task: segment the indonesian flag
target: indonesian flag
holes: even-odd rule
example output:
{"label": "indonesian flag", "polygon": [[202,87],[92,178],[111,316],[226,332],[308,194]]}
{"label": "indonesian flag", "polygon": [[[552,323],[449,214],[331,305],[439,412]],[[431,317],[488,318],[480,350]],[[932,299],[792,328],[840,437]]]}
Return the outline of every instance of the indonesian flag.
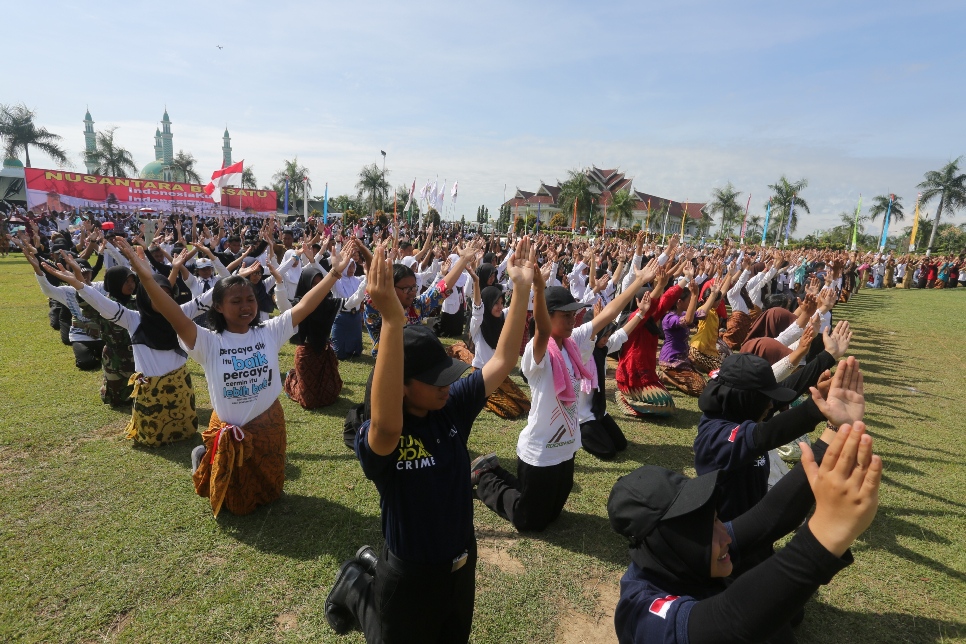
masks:
{"label": "indonesian flag", "polygon": [[403,209],[404,214],[408,210],[413,202],[414,198],[415,192],[416,179],[414,178],[407,203]]}
{"label": "indonesian flag", "polygon": [[243,160],[227,167],[213,172],[211,178],[211,182],[204,187],[204,192],[213,199],[215,203],[221,203],[221,188],[228,186],[233,186],[240,187],[243,171]]}
{"label": "indonesian flag", "polygon": [[451,196],[453,204],[455,205],[456,203],[457,198],[458,194],[458,181],[454,181],[453,188],[452,186]]}

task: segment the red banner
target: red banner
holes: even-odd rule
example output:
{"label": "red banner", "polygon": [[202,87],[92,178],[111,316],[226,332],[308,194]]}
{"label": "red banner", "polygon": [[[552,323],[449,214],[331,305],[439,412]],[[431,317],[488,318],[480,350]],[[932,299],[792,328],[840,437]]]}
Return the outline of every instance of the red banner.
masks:
{"label": "red banner", "polygon": [[179,182],[170,182],[146,179],[108,177],[56,170],[25,168],[27,199],[28,208],[38,214],[42,213],[104,209],[122,212],[150,208],[163,212],[187,214],[218,215],[266,216],[277,211],[276,192],[268,190],[259,190],[223,187],[221,203],[217,204],[205,194],[202,185]]}

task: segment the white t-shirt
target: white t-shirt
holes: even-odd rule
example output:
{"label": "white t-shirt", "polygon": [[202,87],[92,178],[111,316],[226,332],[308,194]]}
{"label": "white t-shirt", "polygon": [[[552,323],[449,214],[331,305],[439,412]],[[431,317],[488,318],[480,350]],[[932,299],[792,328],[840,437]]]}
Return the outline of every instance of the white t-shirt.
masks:
{"label": "white t-shirt", "polygon": [[[471,366],[480,370],[495,354],[495,347],[490,347],[487,343],[482,334],[481,327],[483,319],[483,305],[480,306],[472,305],[472,315],[469,328],[470,336],[474,344],[475,353]],[[504,307],[503,312],[504,317],[506,316],[508,309]]]}
{"label": "white t-shirt", "polygon": [[[133,355],[136,371],[147,377],[155,377],[162,376],[180,368],[187,362],[187,358],[172,350],[161,350],[153,349],[143,344],[132,344]],[[124,328],[133,337],[141,322],[141,316],[139,311],[127,308],[103,295],[95,289],[86,287],[78,292],[100,315],[110,322]],[[209,309],[212,294],[210,290],[206,295],[200,298],[194,298],[180,307],[190,319]]]}
{"label": "white t-shirt", "polygon": [[190,349],[182,343],[188,354],[204,368],[212,407],[222,422],[242,426],[268,409],[275,402],[282,390],[279,366],[279,349],[294,333],[290,309],[243,334],[224,331],[220,334],[201,327],[197,327],[197,337],[194,348]]}
{"label": "white t-shirt", "polygon": [[[535,362],[533,355],[533,338],[526,346],[521,363],[521,370],[528,380],[531,396],[531,408],[526,425],[519,436],[517,448],[517,457],[532,466],[552,466],[572,458],[581,445],[577,402],[566,404],[559,402],[554,388],[553,375],[548,352],[540,363]],[[571,337],[580,351],[582,360],[586,363],[592,354],[594,341],[592,321],[574,329]],[[580,378],[574,376],[574,370],[566,350],[561,350],[562,355],[576,396],[579,400],[580,388]]]}

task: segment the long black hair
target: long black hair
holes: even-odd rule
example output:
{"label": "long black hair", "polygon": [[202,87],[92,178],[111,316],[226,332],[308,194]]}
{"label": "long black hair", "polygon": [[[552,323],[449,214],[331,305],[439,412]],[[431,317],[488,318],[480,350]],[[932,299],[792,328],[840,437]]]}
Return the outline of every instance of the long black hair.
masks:
{"label": "long black hair", "polygon": [[[217,333],[223,333],[227,328],[227,323],[222,313],[216,310],[215,306],[223,303],[225,294],[230,289],[236,286],[246,286],[254,291],[253,285],[247,278],[237,275],[233,275],[226,278],[219,279],[215,284],[212,290],[212,304],[207,313],[208,324],[209,328]],[[261,326],[257,312],[249,323],[249,327],[256,327]]]}

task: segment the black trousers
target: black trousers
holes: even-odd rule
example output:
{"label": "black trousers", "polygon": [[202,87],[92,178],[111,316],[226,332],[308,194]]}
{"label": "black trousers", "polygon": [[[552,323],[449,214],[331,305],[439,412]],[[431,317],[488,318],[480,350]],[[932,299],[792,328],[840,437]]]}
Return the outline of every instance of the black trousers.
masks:
{"label": "black trousers", "polygon": [[450,562],[440,565],[423,565],[404,562],[384,548],[373,578],[365,574],[348,596],[349,607],[359,623],[368,644],[444,644],[469,642],[475,599],[475,576],[477,561],[477,551],[475,540],[468,550],[466,560],[462,567],[454,571]]}
{"label": "black trousers", "polygon": [[556,465],[543,467],[530,465],[518,459],[516,477],[500,467],[481,475],[477,488],[477,496],[485,505],[510,522],[520,531],[542,531],[559,516],[573,488],[574,457]]}
{"label": "black trousers", "polygon": [[464,305],[461,305],[457,312],[452,314],[446,313],[441,313],[440,318],[440,331],[439,335],[442,337],[451,337],[458,338],[462,337],[464,332],[465,316]]}
{"label": "black trousers", "polygon": [[586,451],[603,460],[609,460],[615,458],[618,452],[623,451],[627,448],[628,442],[621,429],[610,415],[605,413],[602,418],[585,422],[580,425],[582,446]]}
{"label": "black trousers", "polygon": [[101,365],[101,357],[104,344],[100,339],[95,341],[80,341],[71,343],[75,359],[75,364],[78,369],[83,370],[89,370],[100,369]]}

